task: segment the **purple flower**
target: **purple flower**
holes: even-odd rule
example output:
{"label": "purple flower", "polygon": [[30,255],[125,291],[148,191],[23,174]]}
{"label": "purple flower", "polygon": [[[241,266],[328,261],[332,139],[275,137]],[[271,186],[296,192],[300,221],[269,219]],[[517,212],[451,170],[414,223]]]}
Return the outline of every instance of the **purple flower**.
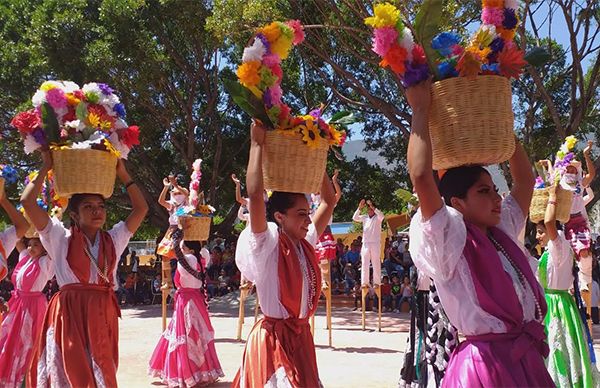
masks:
{"label": "purple flower", "polygon": [[499,74],[499,64],[497,63],[491,63],[489,64],[482,64],[482,71],[486,71],[496,73],[494,74]]}
{"label": "purple flower", "polygon": [[409,87],[415,85],[428,78],[430,73],[429,68],[427,64],[416,64],[406,62],[406,69],[402,83],[404,87]]}
{"label": "purple flower", "polygon": [[261,33],[260,33],[256,35],[256,38],[260,39],[266,49],[267,53],[271,53],[270,48],[270,44],[267,38]]}
{"label": "purple flower", "polygon": [[120,118],[125,118],[126,114],[126,110],[124,104],[120,103],[117,103],[113,108],[113,109],[117,114]]}
{"label": "purple flower", "polygon": [[317,119],[321,118],[322,113],[320,107],[309,112],[309,115],[312,116]]}
{"label": "purple flower", "polygon": [[491,42],[490,46],[489,46],[492,51],[492,52],[497,53],[501,51],[504,47],[504,41],[501,37],[497,37]]}
{"label": "purple flower", "polygon": [[504,19],[502,25],[505,29],[511,30],[515,28],[518,22],[514,9],[506,8],[504,10]]}
{"label": "purple flower", "polygon": [[41,128],[37,128],[32,134],[32,135],[37,143],[43,146],[47,144],[46,136],[44,131]]}
{"label": "purple flower", "polygon": [[457,34],[449,32],[442,32],[434,37],[431,43],[431,47],[439,52],[441,56],[447,57],[452,55],[452,50],[453,46],[460,43],[460,36]]}
{"label": "purple flower", "polygon": [[534,189],[540,189],[545,187],[545,183],[542,177],[538,176],[535,181]]}
{"label": "purple flower", "polygon": [[98,86],[101,91],[104,95],[109,95],[113,93],[114,91],[110,86],[104,83],[99,83]]}

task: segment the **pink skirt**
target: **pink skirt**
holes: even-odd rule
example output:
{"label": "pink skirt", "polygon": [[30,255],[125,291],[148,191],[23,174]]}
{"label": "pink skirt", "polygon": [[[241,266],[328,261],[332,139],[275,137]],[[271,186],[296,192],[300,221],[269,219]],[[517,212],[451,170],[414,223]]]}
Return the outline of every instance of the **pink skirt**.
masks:
{"label": "pink skirt", "polygon": [[149,363],[149,374],[160,379],[170,387],[183,386],[191,387],[200,384],[209,384],[224,376],[214,345],[214,331],[210,322],[204,299],[199,289],[181,288],[176,291],[174,313],[168,327],[161,336]]}
{"label": "pink skirt", "polygon": [[40,336],[48,302],[43,292],[29,292],[14,290],[8,303],[10,312],[4,318],[0,327],[0,387],[15,387],[20,386],[31,363],[34,351]]}

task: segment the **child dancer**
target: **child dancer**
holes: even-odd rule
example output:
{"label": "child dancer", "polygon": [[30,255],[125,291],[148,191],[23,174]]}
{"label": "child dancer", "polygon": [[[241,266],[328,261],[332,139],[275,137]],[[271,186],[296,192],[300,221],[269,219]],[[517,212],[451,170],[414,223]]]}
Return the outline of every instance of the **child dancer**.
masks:
{"label": "child dancer", "polygon": [[38,237],[27,239],[27,247],[23,241],[16,244],[20,253],[18,263],[13,271],[11,280],[15,288],[8,303],[9,312],[0,326],[0,387],[20,387],[31,362],[35,346],[39,339],[46,310],[48,304],[46,297],[42,292],[46,284],[54,275],[53,265]]}
{"label": "child dancer", "polygon": [[544,358],[548,353],[543,324],[546,308],[543,291],[536,280],[527,258],[517,243],[517,236],[524,226],[532,195],[534,178],[526,153],[518,142],[509,163],[513,182],[511,193],[504,201],[498,194],[490,175],[483,167],[461,167],[448,170],[440,180],[439,191],[432,173],[432,150],[428,125],[431,81],[427,81],[406,90],[407,98],[413,110],[412,127],[408,150],[408,163],[411,180],[420,200],[420,208],[411,222],[410,235],[410,251],[417,268],[434,280],[442,303],[450,321],[466,338],[452,354],[443,382],[444,386],[529,386],[544,387],[555,385],[545,367]]}
{"label": "child dancer", "polygon": [[7,258],[14,249],[18,240],[24,236],[30,226],[21,213],[11,203],[6,196],[4,190],[0,190],[0,205],[5,211],[13,225],[9,227],[0,233],[0,280],[4,279],[8,273]]}
{"label": "child dancer", "polygon": [[320,383],[318,374],[314,344],[307,318],[316,310],[321,288],[321,277],[314,249],[317,240],[325,228],[333,212],[335,197],[329,178],[324,174],[321,190],[321,204],[311,222],[309,202],[304,194],[277,192],[272,194],[266,207],[263,198],[262,157],[266,130],[259,123],[253,123],[251,130],[251,145],[247,173],[247,188],[250,199],[250,227],[243,231],[238,242],[238,250],[245,253],[236,257],[237,265],[248,280],[255,282],[262,312],[266,317],[257,322],[248,337],[241,367],[233,383],[233,387],[318,387]]}
{"label": "child dancer", "polygon": [[[178,184],[177,179],[174,175],[169,175],[169,177],[163,179],[163,183],[164,187],[159,196],[158,203],[165,208],[166,208],[169,214],[169,227],[166,232],[157,249],[157,255],[163,256],[163,260],[174,259],[175,257],[174,249],[171,234],[178,228],[178,217],[176,213],[179,208],[186,205],[189,197],[189,191]],[[170,187],[170,199],[166,201],[166,194]]]}
{"label": "child dancer", "polygon": [[132,204],[132,211],[126,220],[117,224],[107,232],[102,230],[106,220],[105,198],[95,194],[75,194],[70,198],[68,208],[72,224],[69,230],[56,218],[50,218],[46,212],[37,205],[36,200],[48,172],[52,167],[52,159],[48,150],[42,153],[44,164],[37,177],[26,187],[21,199],[22,204],[39,234],[42,243],[55,265],[56,277],[60,290],[50,300],[39,342],[27,378],[27,387],[117,387],[116,375],[118,364],[118,319],[120,312],[114,291],[118,289],[117,272],[117,259],[125,249],[130,238],[144,220],[148,207],[140,190],[127,172],[122,159],[117,162],[117,175],[124,184]]}
{"label": "child dancer", "polygon": [[574,256],[572,249],[563,232],[557,229],[556,220],[556,192],[561,189],[559,185],[555,185],[550,194],[544,221],[537,224],[537,238],[540,244],[546,248],[540,259],[538,269],[538,278],[545,291],[545,295],[548,311],[544,321],[550,347],[550,354],[547,360],[548,371],[558,387],[598,387],[596,367],[591,363],[584,326],[573,297],[569,292],[574,280],[573,272]]}
{"label": "child dancer", "polygon": [[162,335],[155,349],[149,364],[149,374],[154,377],[158,377],[170,387],[191,387],[201,384],[211,384],[224,375],[217,356],[214,344],[214,333],[207,310],[206,297],[205,270],[203,264],[198,262],[192,247],[200,248],[200,244],[196,242],[181,242],[184,232],[178,228],[172,235],[178,263],[174,281],[176,286],[174,314],[167,329]]}

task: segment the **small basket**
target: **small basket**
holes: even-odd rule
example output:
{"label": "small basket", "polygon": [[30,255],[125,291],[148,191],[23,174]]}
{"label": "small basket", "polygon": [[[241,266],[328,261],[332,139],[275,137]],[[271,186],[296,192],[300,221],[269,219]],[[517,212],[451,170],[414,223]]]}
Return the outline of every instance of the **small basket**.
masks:
{"label": "small basket", "polygon": [[[531,222],[536,223],[544,220],[551,188],[544,188],[542,189],[534,189],[532,199],[530,206],[529,215]],[[557,192],[556,207],[556,218],[559,222],[564,223],[568,222],[570,218],[570,213],[573,196],[573,192],[566,190],[560,190]]]}
{"label": "small basket", "polygon": [[310,147],[302,141],[302,137],[299,133],[283,134],[279,131],[267,131],[265,145],[262,162],[263,170],[264,187],[271,190],[298,193],[315,193],[320,191],[326,164],[329,145],[325,139],[318,137],[318,147],[314,148]]}
{"label": "small basket", "polygon": [[59,150],[52,150],[53,164],[53,168],[55,180],[55,190],[57,195],[61,197],[69,197],[75,194],[82,193],[99,194],[108,199],[112,195],[115,183],[116,173],[117,157],[112,152],[89,149],[61,149]]}
{"label": "small basket", "polygon": [[429,125],[433,156],[433,169],[442,170],[465,165],[490,165],[504,162],[512,156],[515,148],[514,129],[514,116],[512,108],[512,96],[510,83],[506,77],[486,75],[472,78],[462,77],[449,78],[432,84],[432,99],[429,120]]}
{"label": "small basket", "polygon": [[184,240],[193,241],[207,241],[209,237],[212,218],[211,217],[195,216],[179,216],[179,222],[184,232]]}

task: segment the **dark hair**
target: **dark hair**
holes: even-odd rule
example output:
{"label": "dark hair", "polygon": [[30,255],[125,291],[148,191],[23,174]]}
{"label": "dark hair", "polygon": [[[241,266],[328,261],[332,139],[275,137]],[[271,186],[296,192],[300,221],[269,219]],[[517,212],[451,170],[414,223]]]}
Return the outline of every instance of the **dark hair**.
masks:
{"label": "dark hair", "polygon": [[[563,226],[557,219],[555,222],[556,226],[556,229],[559,231],[563,231]],[[544,220],[542,220],[536,223],[535,222],[536,227],[538,226],[542,226],[544,229],[545,231],[546,227]]]}
{"label": "dark hair", "polygon": [[462,199],[466,198],[467,192],[480,178],[483,173],[490,175],[486,169],[480,166],[462,166],[447,170],[439,182],[438,188],[447,206],[451,206],[451,198],[456,197]]}
{"label": "dark hair", "polygon": [[285,213],[289,209],[293,207],[296,202],[299,198],[306,198],[304,194],[298,193],[282,192],[274,191],[270,197],[267,203],[267,221],[272,222],[276,222],[274,216],[275,212]]}
{"label": "dark hair", "polygon": [[76,213],[78,213],[78,211],[79,207],[86,197],[93,196],[100,198],[104,203],[106,199],[99,194],[86,193],[82,193],[80,194],[74,194],[69,200],[67,209]]}

